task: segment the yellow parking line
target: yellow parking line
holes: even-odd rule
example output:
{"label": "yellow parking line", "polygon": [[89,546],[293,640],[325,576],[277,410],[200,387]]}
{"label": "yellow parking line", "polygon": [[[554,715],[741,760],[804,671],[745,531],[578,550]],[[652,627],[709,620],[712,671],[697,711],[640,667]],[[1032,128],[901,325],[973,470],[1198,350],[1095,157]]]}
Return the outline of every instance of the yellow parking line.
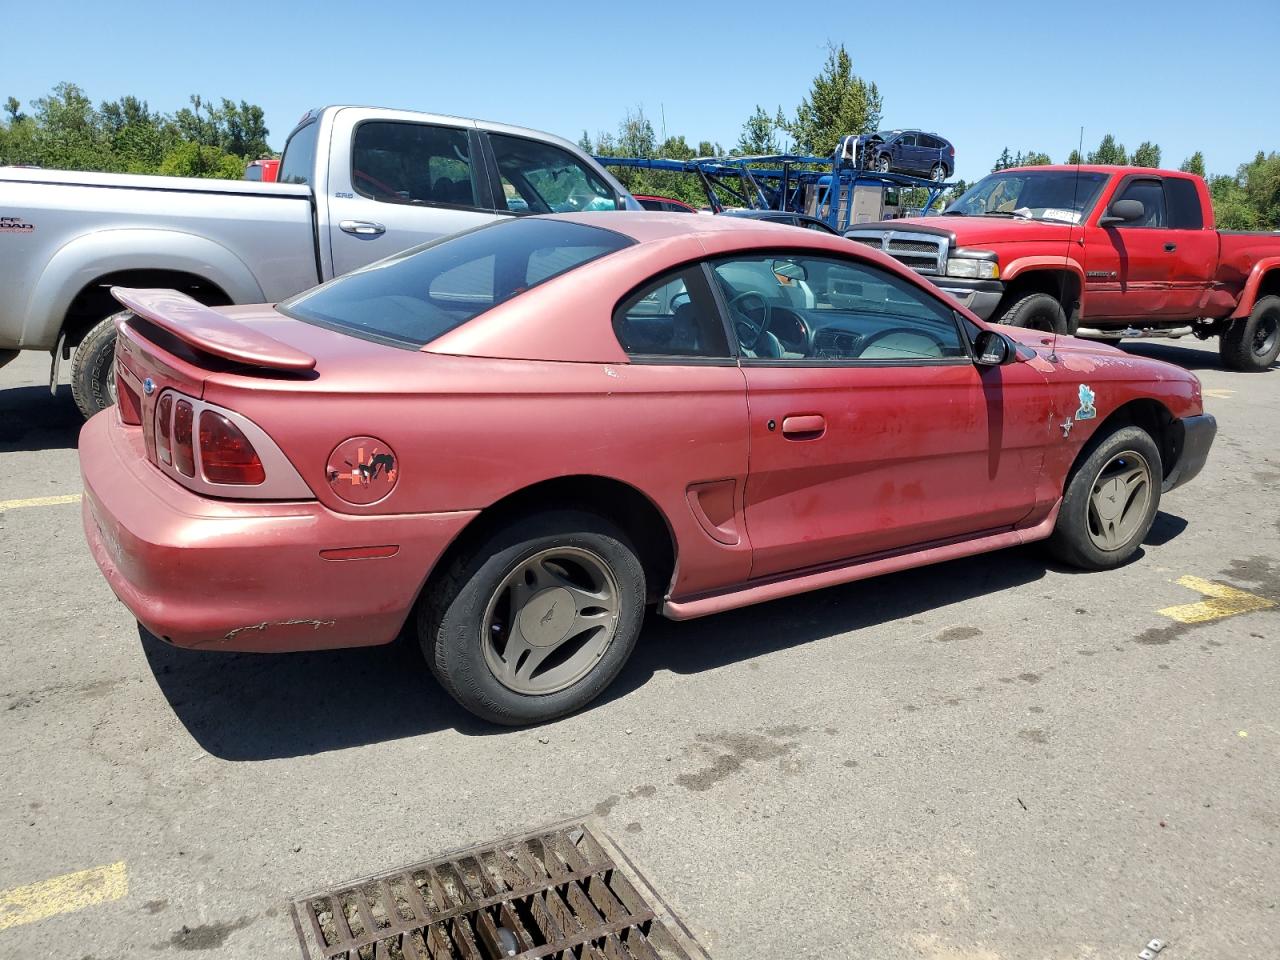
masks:
{"label": "yellow parking line", "polygon": [[1228,389],[1203,389],[1203,395],[1217,399],[1229,399],[1236,391]]}
{"label": "yellow parking line", "polygon": [[119,900],[128,894],[128,882],[125,862],[110,864],[56,877],[28,885],[0,891],[0,929],[36,922],[58,914],[77,911],[96,904]]}
{"label": "yellow parking line", "polygon": [[1185,624],[1202,623],[1253,611],[1277,607],[1277,602],[1238,589],[1192,576],[1183,576],[1177,582],[1181,585],[1200,593],[1209,599],[1197,602],[1169,607],[1159,610],[1159,614]]}
{"label": "yellow parking line", "polygon": [[0,501],[0,511],[30,507],[51,506],[79,502],[83,495],[77,494]]}

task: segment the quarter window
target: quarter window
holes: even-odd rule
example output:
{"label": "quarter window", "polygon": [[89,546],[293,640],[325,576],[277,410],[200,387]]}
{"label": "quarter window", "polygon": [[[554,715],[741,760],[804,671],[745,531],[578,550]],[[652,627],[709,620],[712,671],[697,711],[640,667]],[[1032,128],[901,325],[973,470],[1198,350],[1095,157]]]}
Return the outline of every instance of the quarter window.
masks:
{"label": "quarter window", "polygon": [[424,205],[479,207],[476,170],[472,162],[468,132],[462,129],[404,122],[370,121],[359,125],[355,131],[352,160],[352,180],[355,191],[368,198],[384,202]]}
{"label": "quarter window", "polygon": [[1132,180],[1116,199],[1137,200],[1143,204],[1144,212],[1143,217],[1135,221],[1116,224],[1118,228],[1161,228],[1166,224],[1164,191],[1159,180],[1151,179]]}
{"label": "quarter window", "polygon": [[285,146],[277,179],[280,183],[309,184],[315,167],[319,123],[314,120],[294,131]]}
{"label": "quarter window", "polygon": [[712,272],[723,296],[745,360],[809,362],[951,362],[969,358],[952,310],[915,284],[868,264],[847,259],[789,255],[785,253],[719,261]]}
{"label": "quarter window", "polygon": [[729,358],[728,342],[723,323],[701,268],[694,266],[672,273],[666,274],[647,283],[620,304],[614,314],[614,330],[623,348],[632,357],[693,358]]}
{"label": "quarter window", "polygon": [[1203,228],[1203,213],[1199,194],[1193,181],[1185,178],[1169,178],[1164,181],[1165,197],[1168,206],[1169,228],[1177,230],[1198,230]]}
{"label": "quarter window", "polygon": [[507,135],[489,134],[499,173],[506,209],[516,213],[540,213],[612,210],[617,208],[617,196],[613,189],[589,166],[569,152],[545,143]]}

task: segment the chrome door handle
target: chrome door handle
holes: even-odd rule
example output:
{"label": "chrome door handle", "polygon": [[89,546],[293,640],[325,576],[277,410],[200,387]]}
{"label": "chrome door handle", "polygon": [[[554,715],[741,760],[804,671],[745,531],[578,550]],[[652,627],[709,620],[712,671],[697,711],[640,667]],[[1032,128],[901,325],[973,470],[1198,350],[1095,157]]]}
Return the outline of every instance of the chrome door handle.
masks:
{"label": "chrome door handle", "polygon": [[385,233],[386,227],[382,224],[370,221],[348,220],[342,220],[339,225],[341,230],[350,234],[362,236],[377,236]]}

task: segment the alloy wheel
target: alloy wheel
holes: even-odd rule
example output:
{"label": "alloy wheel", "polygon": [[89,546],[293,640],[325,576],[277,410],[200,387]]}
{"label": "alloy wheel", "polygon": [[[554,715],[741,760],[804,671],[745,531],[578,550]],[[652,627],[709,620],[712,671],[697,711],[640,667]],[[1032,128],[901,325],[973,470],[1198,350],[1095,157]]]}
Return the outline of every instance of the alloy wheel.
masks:
{"label": "alloy wheel", "polygon": [[490,598],[481,627],[480,639],[486,663],[497,680],[513,692],[528,695],[545,695],[567,688],[585,677],[607,652],[617,633],[621,594],[615,576],[606,561],[592,551],[575,547],[555,547],[542,550],[519,563],[504,577]]}

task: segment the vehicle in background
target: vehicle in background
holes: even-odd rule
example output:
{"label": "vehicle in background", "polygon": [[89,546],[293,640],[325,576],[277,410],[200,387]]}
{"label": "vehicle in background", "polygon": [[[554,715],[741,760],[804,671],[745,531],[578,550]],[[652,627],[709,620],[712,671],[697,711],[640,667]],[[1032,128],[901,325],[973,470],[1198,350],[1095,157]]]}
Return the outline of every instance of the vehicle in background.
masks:
{"label": "vehicle in background", "polygon": [[0,366],[24,350],[52,350],[51,382],[56,384],[58,363],[74,350],[71,384],[77,403],[86,416],[114,401],[114,378],[110,376],[115,330],[109,317],[120,309],[108,291],[112,285],[177,289],[208,305],[275,301],[411,246],[513,215],[640,207],[621,184],[571,142],[546,133],[484,121],[378,108],[333,106],[307,113],[287,139],[275,183],[0,168]]}
{"label": "vehicle in background", "polygon": [[1217,337],[1224,366],[1239,371],[1267,370],[1280,354],[1280,234],[1216,231],[1211,200],[1203,178],[1182,172],[1120,166],[1084,165],[1010,168],[981,179],[938,217],[861,225],[846,232],[848,238],[882,250],[933,281],[981,317],[1005,324],[1111,340],[1153,336]]}
{"label": "vehicle in background", "polygon": [[1059,560],[1090,571],[1119,567],[1139,548],[1166,493],[1200,472],[1216,432],[1194,375],[1171,365],[1065,337],[1052,350],[1035,332],[993,329],[904,267],[834,235],[716,216],[605,213],[529,218],[492,224],[367,267],[278,305],[209,309],[176,292],[120,289],[119,405],[90,419],[80,434],[84,532],[104,577],[145,628],[169,643],[211,651],[283,651],[390,643],[408,622],[442,687],[476,715],[505,725],[544,722],[589,704],[616,678],[635,646],[649,605],[677,621],[935,562],[1045,539]]}
{"label": "vehicle in background", "polygon": [[248,163],[245,170],[244,179],[248,181],[261,182],[276,182],[280,163],[279,158],[262,158]]}
{"label": "vehicle in background", "polygon": [[722,211],[722,216],[757,220],[767,222],[799,227],[835,235],[839,233],[823,221],[811,216],[783,211],[744,209]]}
{"label": "vehicle in background", "polygon": [[687,203],[673,198],[647,195],[636,195],[635,199],[645,210],[663,212],[677,212],[698,213],[697,209]]}
{"label": "vehicle in background", "polygon": [[935,134],[918,130],[887,130],[859,136],[856,141],[857,161],[861,167],[883,173],[895,173],[925,177],[940,182],[951,178],[955,168],[955,152],[952,143]]}

